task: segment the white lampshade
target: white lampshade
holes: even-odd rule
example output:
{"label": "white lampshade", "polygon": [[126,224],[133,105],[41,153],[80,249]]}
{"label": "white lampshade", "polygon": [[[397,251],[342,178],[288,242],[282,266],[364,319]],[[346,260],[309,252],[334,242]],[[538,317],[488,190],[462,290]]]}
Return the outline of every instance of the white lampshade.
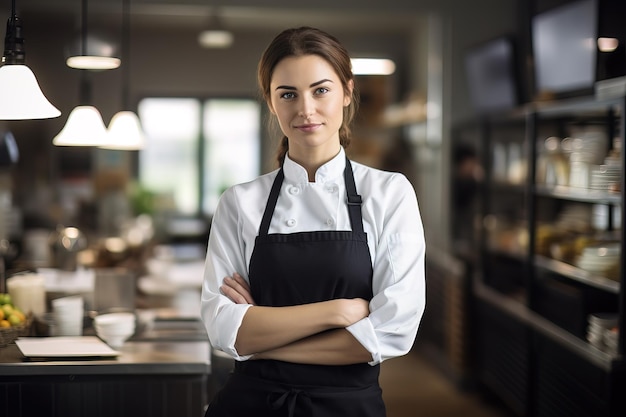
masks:
{"label": "white lampshade", "polygon": [[113,116],[108,128],[108,139],[107,144],[99,147],[106,149],[125,150],[138,150],[143,148],[145,138],[138,115],[131,111],[120,111]]}
{"label": "white lampshade", "polygon": [[85,55],[84,55],[69,56],[66,61],[66,65],[72,68],[87,70],[109,70],[118,68],[121,63],[121,59],[114,57]]}
{"label": "white lampshade", "polygon": [[77,106],[71,112],[65,125],[59,134],[53,140],[53,144],[59,146],[102,146],[107,144],[108,137],[106,128],[102,119],[100,112],[93,106]]}
{"label": "white lampshade", "polygon": [[42,92],[36,79],[35,76],[28,66],[20,64],[7,64],[0,67],[0,120],[16,120],[37,119],[54,118],[60,116],[61,112],[49,102]]}
{"label": "white lampshade", "polygon": [[232,33],[226,30],[222,29],[208,29],[201,32],[198,37],[198,41],[201,46],[205,48],[227,48],[231,46],[234,40],[234,37]]}

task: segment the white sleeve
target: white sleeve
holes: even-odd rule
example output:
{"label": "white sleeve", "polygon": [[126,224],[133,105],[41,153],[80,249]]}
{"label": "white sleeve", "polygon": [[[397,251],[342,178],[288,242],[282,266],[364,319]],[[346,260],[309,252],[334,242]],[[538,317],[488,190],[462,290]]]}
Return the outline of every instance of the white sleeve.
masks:
{"label": "white sleeve", "polygon": [[224,278],[237,272],[247,279],[247,270],[243,244],[241,239],[238,207],[235,188],[230,188],[221,197],[212,220],[212,225],[210,230],[201,297],[201,315],[213,348],[223,351],[237,360],[247,360],[251,356],[240,356],[235,349],[236,336],[245,314],[250,305],[234,303],[220,292],[220,287]]}
{"label": "white sleeve", "polygon": [[372,354],[371,366],[388,359],[406,354],[413,345],[426,304],[424,259],[425,255],[424,232],[415,192],[409,181],[402,174],[395,174],[385,186],[385,191],[378,194],[376,198],[381,199],[379,210],[383,213],[377,244],[375,259],[373,259],[373,297],[370,303],[370,315],[346,329]]}

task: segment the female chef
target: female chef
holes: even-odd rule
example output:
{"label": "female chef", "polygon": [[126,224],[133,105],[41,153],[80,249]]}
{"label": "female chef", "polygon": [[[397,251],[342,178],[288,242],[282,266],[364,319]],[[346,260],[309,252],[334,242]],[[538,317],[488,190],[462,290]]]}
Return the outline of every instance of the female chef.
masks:
{"label": "female chef", "polygon": [[357,101],[350,59],[346,49],[332,36],[315,28],[301,27],[283,31],[277,35],[262,55],[258,68],[258,81],[264,98],[284,135],[278,158],[281,167],[250,182],[233,186],[222,195],[212,221],[202,295],[202,314],[212,346],[235,358],[235,370],[210,404],[206,416],[233,417],[270,416],[377,417],[386,416],[379,382],[379,365],[384,360],[406,354],[411,349],[425,306],[424,243],[423,230],[415,190],[403,174],[380,171],[348,160],[344,149],[350,141],[349,125],[355,113]]}

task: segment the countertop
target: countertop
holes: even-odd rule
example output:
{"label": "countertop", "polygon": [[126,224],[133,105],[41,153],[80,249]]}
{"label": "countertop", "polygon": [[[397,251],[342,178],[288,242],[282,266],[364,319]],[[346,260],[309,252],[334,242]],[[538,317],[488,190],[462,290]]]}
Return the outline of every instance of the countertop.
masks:
{"label": "countertop", "polygon": [[[211,374],[211,347],[202,323],[198,320],[185,320],[168,319],[166,320],[156,320],[149,329],[142,329],[120,348],[116,349],[121,354],[112,358],[69,358],[46,360],[32,360],[23,356],[20,350],[14,343],[0,349],[0,378],[7,376],[54,375],[103,375],[142,374],[146,375],[169,374]],[[84,335],[93,335],[93,329],[85,329]]]}

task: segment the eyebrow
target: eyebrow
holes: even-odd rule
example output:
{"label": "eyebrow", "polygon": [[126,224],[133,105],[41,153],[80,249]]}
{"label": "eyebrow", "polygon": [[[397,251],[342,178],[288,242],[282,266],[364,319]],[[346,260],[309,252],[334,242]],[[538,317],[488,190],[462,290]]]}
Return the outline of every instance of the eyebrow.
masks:
{"label": "eyebrow", "polygon": [[[322,79],[322,80],[315,82],[309,85],[310,88],[313,87],[317,86],[326,82],[330,82],[332,83],[333,81],[329,79]],[[275,90],[283,89],[290,90],[296,90],[296,87],[284,85],[280,85],[275,88]]]}

